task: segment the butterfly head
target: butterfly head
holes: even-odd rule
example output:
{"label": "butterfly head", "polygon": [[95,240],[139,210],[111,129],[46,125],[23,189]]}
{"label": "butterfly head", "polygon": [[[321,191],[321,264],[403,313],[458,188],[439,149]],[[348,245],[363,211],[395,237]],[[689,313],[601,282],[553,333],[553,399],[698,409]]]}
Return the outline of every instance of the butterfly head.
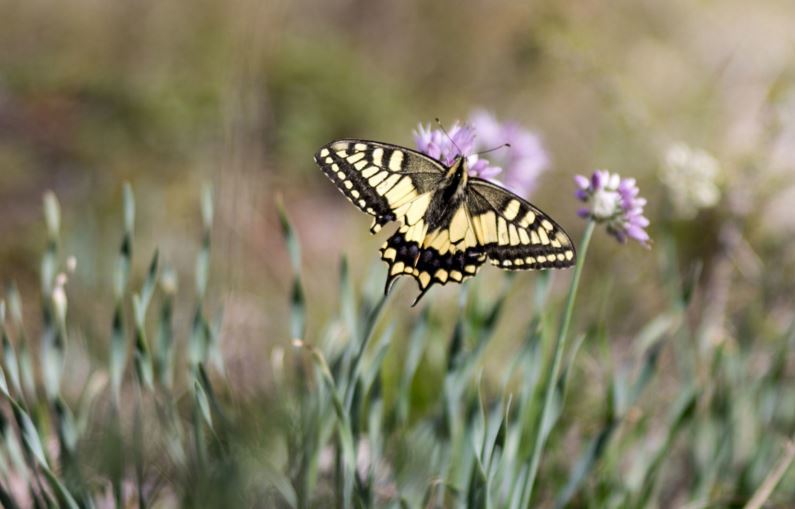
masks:
{"label": "butterfly head", "polygon": [[467,183],[469,174],[468,162],[466,157],[460,155],[457,156],[449,167],[445,177],[448,183],[447,186],[457,190],[463,190]]}

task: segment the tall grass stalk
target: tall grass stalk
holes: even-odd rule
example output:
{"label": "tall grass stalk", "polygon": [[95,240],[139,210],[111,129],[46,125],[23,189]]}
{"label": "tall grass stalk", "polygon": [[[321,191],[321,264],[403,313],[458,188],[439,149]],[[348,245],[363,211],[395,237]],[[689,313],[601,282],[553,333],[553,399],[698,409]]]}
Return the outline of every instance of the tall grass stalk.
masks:
{"label": "tall grass stalk", "polygon": [[520,507],[530,507],[532,493],[543,450],[551,428],[552,411],[555,400],[555,391],[562,361],[580,279],[591,237],[596,225],[595,220],[589,220],[584,231],[571,284],[569,289],[559,330],[556,340],[552,365],[547,378],[542,410],[536,428],[536,439],[534,444],[529,468],[526,472],[526,479],[522,484],[522,502]]}

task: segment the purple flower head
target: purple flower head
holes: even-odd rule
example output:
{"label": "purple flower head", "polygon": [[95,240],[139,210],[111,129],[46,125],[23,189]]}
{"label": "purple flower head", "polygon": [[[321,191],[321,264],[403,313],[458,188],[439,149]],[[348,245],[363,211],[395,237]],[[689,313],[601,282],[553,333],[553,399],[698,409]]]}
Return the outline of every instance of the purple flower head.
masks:
{"label": "purple flower head", "polygon": [[506,187],[523,196],[528,196],[534,191],[539,177],[548,168],[549,159],[538,136],[515,122],[507,122],[501,123],[491,114],[483,110],[478,110],[471,115],[470,120],[477,132],[476,150],[486,150],[501,146],[506,143],[511,146],[495,151],[493,156],[505,170],[503,180]]}
{"label": "purple flower head", "polygon": [[[537,177],[548,167],[548,158],[537,136],[514,122],[501,123],[492,115],[484,111],[475,111],[470,118],[470,123],[455,123],[448,131],[449,137],[440,129],[436,129],[420,124],[414,134],[417,150],[450,166],[458,155],[464,155],[467,159],[470,175],[493,181],[510,189],[522,196],[528,196],[536,186]],[[501,165],[494,165],[488,160],[477,155],[475,151],[497,148],[506,143],[511,146],[494,151],[493,155]],[[495,181],[495,177],[503,173],[502,182]]]}
{"label": "purple flower head", "polygon": [[430,125],[426,126],[420,124],[414,132],[415,143],[419,151],[444,163],[449,166],[454,162],[455,158],[461,155],[466,157],[470,175],[486,179],[491,179],[502,171],[499,167],[491,166],[487,160],[479,158],[475,151],[475,144],[476,134],[474,128],[470,125],[457,122],[451,126],[446,135],[441,129],[431,129]]}
{"label": "purple flower head", "polygon": [[639,190],[635,179],[629,178],[623,179],[617,174],[602,170],[595,170],[590,179],[581,175],[574,177],[577,188],[575,194],[578,199],[586,203],[587,207],[581,208],[577,213],[582,217],[605,223],[609,233],[623,244],[629,238],[637,241],[646,247],[650,247],[650,237],[646,231],[649,221],[642,213],[647,200],[639,196]]}
{"label": "purple flower head", "polygon": [[451,165],[457,156],[470,154],[474,151],[475,131],[470,125],[456,123],[451,126],[446,135],[441,129],[431,129],[430,125],[426,126],[420,124],[414,134],[415,142],[418,150],[423,153],[441,161],[447,165]]}

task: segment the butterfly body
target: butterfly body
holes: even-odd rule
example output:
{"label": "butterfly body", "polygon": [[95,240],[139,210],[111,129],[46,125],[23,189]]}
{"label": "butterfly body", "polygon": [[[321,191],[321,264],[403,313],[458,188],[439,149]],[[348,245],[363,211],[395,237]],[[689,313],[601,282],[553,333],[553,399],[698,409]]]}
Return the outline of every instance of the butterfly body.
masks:
{"label": "butterfly body", "polygon": [[466,188],[469,176],[464,158],[458,157],[450,167],[443,180],[441,180],[431,199],[430,204],[423,219],[428,226],[429,231],[434,231],[447,225],[452,221],[454,214],[465,200],[466,196]]}
{"label": "butterfly body", "polygon": [[573,265],[575,258],[574,246],[566,233],[548,216],[521,198],[495,184],[469,175],[466,159],[458,156],[449,166],[418,152],[391,144],[361,140],[337,140],[321,148],[315,156],[315,162],[353,204],[374,217],[371,232],[375,233],[388,222],[398,222],[398,230],[381,246],[381,257],[388,265],[386,292],[399,275],[408,275],[417,280],[421,291],[414,304],[435,284],[460,283],[476,275],[483,263],[487,261],[502,268],[511,270],[561,268]]}

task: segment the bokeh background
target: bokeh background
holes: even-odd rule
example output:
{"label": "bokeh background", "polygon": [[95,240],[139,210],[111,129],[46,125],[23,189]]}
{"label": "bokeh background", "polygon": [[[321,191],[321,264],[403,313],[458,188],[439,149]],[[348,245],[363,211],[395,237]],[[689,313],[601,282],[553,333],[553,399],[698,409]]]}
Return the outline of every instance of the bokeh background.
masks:
{"label": "bokeh background", "polygon": [[[133,279],[140,282],[156,245],[164,263],[178,271],[181,288],[191,290],[194,258],[201,238],[200,196],[206,182],[212,186],[216,208],[212,244],[211,309],[223,310],[222,335],[230,387],[247,395],[269,390],[272,350],[289,347],[288,309],[291,277],[276,210],[277,196],[282,199],[302,243],[309,338],[336,312],[339,257],[347,255],[355,284],[380,286],[383,273],[376,256],[381,240],[368,235],[369,220],[348,205],[311,161],[316,148],[338,137],[361,137],[411,146],[418,122],[466,120],[474,109],[491,110],[499,119],[518,121],[539,135],[552,162],[530,199],[579,239],[585,223],[577,217],[572,176],[602,167],[638,179],[651,221],[652,249],[619,244],[599,231],[590,250],[575,320],[581,330],[598,323],[609,330],[611,358],[631,366],[640,356],[635,334],[659,314],[671,291],[664,267],[675,256],[675,275],[695,284],[693,304],[684,318],[701,331],[699,349],[725,343],[746,351],[752,377],[764,375],[774,357],[754,353],[791,325],[795,290],[795,6],[790,0],[729,1],[416,1],[199,0],[192,2],[7,0],[0,3],[0,281],[16,280],[31,318],[39,300],[39,254],[47,241],[40,204],[45,190],[55,191],[62,207],[63,253],[76,256],[77,270],[70,280],[70,314],[88,358],[105,359],[112,310],[111,293],[115,258],[121,238],[123,181],[133,184],[137,206]],[[687,190],[687,177],[671,175],[670,153],[678,142],[705,153],[717,164],[718,199],[689,211],[677,206],[676,179]],[[500,329],[483,360],[484,379],[497,381],[518,340],[513,327],[527,317],[527,295],[536,275],[520,273]],[[673,355],[665,350],[651,405],[664,412],[681,389]],[[576,380],[597,393],[605,371],[597,346],[584,346]],[[459,288],[443,288],[428,297],[442,326],[454,323]],[[406,283],[392,302],[410,322],[420,311],[407,309],[415,288]],[[503,284],[498,270],[488,267],[477,278],[486,295]],[[189,330],[192,302],[187,302],[175,312],[179,330]],[[569,446],[595,425],[585,420],[571,430]],[[569,276],[560,273],[553,282],[553,295],[563,293]],[[584,387],[581,413],[599,413]],[[418,405],[432,397],[436,388],[417,386]],[[442,344],[431,347],[429,365],[447,349]],[[783,367],[791,384],[794,368],[791,354]],[[399,340],[387,363],[400,365]],[[792,419],[778,433],[794,432]]]}

